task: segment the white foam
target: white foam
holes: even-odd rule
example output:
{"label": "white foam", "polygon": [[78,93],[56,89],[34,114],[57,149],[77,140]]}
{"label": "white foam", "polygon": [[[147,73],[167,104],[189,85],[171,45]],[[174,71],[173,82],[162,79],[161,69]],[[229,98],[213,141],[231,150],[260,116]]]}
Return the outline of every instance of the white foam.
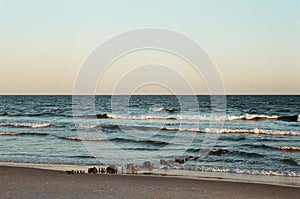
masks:
{"label": "white foam", "polygon": [[295,151],[300,151],[300,148],[299,147],[289,146],[284,146],[280,147],[282,146],[267,145],[265,146],[275,149],[286,151],[292,151],[290,152]]}
{"label": "white foam", "polygon": [[[178,114],[179,115],[162,116],[155,115],[137,116],[118,115],[112,114],[107,114],[108,118],[116,119],[120,119],[141,120],[156,120],[154,119],[160,120],[167,119],[188,120],[209,121],[223,121],[227,120],[228,121],[241,120],[245,120],[264,119],[275,120],[279,118],[279,116],[275,115],[269,116],[269,115],[249,114],[242,115],[238,116],[232,115],[227,116],[225,115],[218,115],[220,116],[214,115],[188,115]],[[160,112],[166,109],[162,107],[157,109],[156,108],[155,112]]]}
{"label": "white foam", "polygon": [[27,123],[4,123],[0,124],[0,126],[5,126],[16,127],[23,128],[21,127],[28,128],[46,128],[52,126],[52,124],[48,123],[43,124]]}
{"label": "white foam", "polygon": [[133,116],[120,115],[112,114],[107,114],[108,118],[116,119],[133,120],[168,120],[172,119],[181,120],[193,120],[208,121],[212,121],[210,120],[217,121],[221,121],[226,120],[226,116],[217,116],[191,115],[180,115],[182,114],[176,115],[170,115],[166,116],[160,115],[151,115]]}
{"label": "white foam", "polygon": [[23,133],[11,132],[0,132],[0,136],[15,136],[20,135]]}
{"label": "white foam", "polygon": [[46,124],[34,124],[33,123],[32,128],[46,128],[52,126],[52,124],[48,123],[44,123]]}
{"label": "white foam", "polygon": [[240,168],[235,169],[217,168],[211,167],[191,168],[187,168],[183,167],[173,166],[171,169],[189,170],[206,172],[219,173],[230,173],[243,174],[256,175],[275,176],[294,177],[300,178],[300,173],[295,171],[275,171],[269,170],[245,169],[238,169]]}
{"label": "white foam", "polygon": [[225,134],[262,134],[266,135],[283,136],[300,136],[300,132],[287,131],[283,131],[265,130],[256,128],[254,129],[217,129],[206,128],[205,131],[207,133]]}
{"label": "white foam", "polygon": [[256,118],[259,119],[278,119],[278,116],[276,115],[271,116],[267,115],[263,115],[249,114],[244,114],[246,115],[236,116],[228,116],[228,120],[230,121],[235,120],[252,120]]}
{"label": "white foam", "polygon": [[300,151],[300,148],[298,147],[282,146],[284,147],[281,147],[281,150],[288,151]]}

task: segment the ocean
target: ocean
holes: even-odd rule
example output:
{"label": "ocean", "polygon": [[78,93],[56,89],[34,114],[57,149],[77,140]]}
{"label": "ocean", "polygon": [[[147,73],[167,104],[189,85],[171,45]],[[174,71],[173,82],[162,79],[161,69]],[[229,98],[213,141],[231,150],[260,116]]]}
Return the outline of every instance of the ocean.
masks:
{"label": "ocean", "polygon": [[[300,178],[300,96],[274,95],[259,96],[255,95],[240,95],[225,96],[226,103],[222,104],[223,110],[216,108],[210,96],[179,96],[157,95],[111,96],[76,96],[77,101],[71,96],[17,96],[0,96],[0,163],[30,163],[80,165],[115,165],[119,167],[132,163],[138,165],[142,168],[145,161],[149,161],[154,164],[154,168],[174,170],[191,170],[195,172],[217,172],[241,174],[252,176],[278,176]],[[184,160],[183,164],[176,162],[175,157]]]}

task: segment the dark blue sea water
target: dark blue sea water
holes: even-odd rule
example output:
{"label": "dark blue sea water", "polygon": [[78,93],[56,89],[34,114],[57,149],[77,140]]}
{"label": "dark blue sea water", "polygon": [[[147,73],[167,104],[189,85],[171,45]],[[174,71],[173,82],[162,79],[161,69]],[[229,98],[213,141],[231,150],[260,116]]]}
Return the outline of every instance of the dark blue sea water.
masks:
{"label": "dark blue sea water", "polygon": [[[176,169],[215,172],[241,173],[253,175],[272,175],[300,177],[300,124],[298,116],[300,112],[300,96],[226,96],[226,104],[222,104],[224,112],[212,102],[210,96],[150,96],[77,96],[76,101],[70,96],[0,96],[0,161],[5,162],[38,163],[72,164],[77,165],[114,164],[119,166],[130,163],[142,165],[144,161],[148,160],[154,163],[156,167],[165,167]],[[184,158],[190,157],[183,165],[173,162],[167,165],[161,165],[162,160],[173,160],[177,157]]]}

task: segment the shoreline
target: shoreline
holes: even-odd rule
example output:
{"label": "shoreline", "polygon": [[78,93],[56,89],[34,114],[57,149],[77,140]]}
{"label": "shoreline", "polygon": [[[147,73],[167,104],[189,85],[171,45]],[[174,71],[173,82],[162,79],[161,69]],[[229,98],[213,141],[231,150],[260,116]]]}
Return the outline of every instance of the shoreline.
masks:
{"label": "shoreline", "polygon": [[69,175],[65,172],[61,171],[31,168],[4,166],[0,166],[0,198],[92,198],[184,198],[182,197],[191,198],[258,198],[298,198],[300,194],[300,188],[284,186],[264,184],[244,182],[233,182],[215,179],[196,179],[168,176],[129,175],[103,175],[85,174]]}
{"label": "shoreline", "polygon": [[[124,175],[151,176],[170,177],[175,178],[209,180],[219,180],[228,182],[245,183],[263,184],[280,186],[293,187],[300,188],[300,178],[296,177],[277,176],[267,175],[254,175],[233,173],[223,172],[214,172],[194,171],[190,170],[170,169],[154,169],[150,171],[148,170],[141,170],[136,174],[127,174],[126,171],[122,174],[120,168],[118,175]],[[87,174],[88,168],[94,167],[105,167],[109,165],[83,165],[61,164],[39,163],[30,163],[12,162],[0,161],[0,166],[20,168],[28,168],[37,169],[50,170],[62,172],[66,172],[68,170],[84,170]],[[95,175],[101,175],[99,170],[99,174]]]}

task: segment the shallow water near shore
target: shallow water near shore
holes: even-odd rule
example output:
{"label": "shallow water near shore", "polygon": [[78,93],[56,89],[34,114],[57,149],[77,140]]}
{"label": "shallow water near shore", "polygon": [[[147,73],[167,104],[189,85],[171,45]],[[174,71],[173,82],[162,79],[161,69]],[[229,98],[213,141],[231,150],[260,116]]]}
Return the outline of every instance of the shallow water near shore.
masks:
{"label": "shallow water near shore", "polygon": [[[256,175],[238,174],[222,172],[203,172],[187,170],[169,169],[158,169],[148,170],[142,169],[136,174],[128,174],[125,167],[122,174],[122,168],[118,168],[119,170],[118,175],[131,175],[164,176],[171,177],[192,179],[213,180],[217,180],[233,182],[240,182],[255,183],[275,185],[283,186],[296,187],[300,187],[300,181],[298,178],[292,177],[274,176]],[[41,169],[52,170],[64,172],[72,170],[77,171],[84,170],[87,175],[88,173],[88,169],[92,167],[101,168],[108,166],[109,165],[75,165],[53,164],[26,163],[4,162],[0,162],[0,166],[17,167],[32,168]],[[99,173],[97,174],[90,174],[93,175],[103,175]],[[77,175],[84,175],[82,174],[74,174]]]}
{"label": "shallow water near shore", "polygon": [[[40,164],[45,168],[49,165],[56,170],[75,169],[74,165],[85,168],[89,165],[116,165],[120,168],[124,165],[131,163],[142,165],[144,161],[152,161],[156,166],[152,173],[166,172],[171,175],[198,176],[220,176],[230,179],[232,174],[238,178],[253,179],[260,181],[271,177],[274,181],[296,184],[300,182],[300,125],[299,119],[300,107],[300,96],[226,96],[226,113],[215,111],[210,96],[196,96],[197,106],[193,101],[195,96],[116,96],[112,104],[112,96],[94,96],[94,107],[87,103],[91,96],[81,96],[75,113],[72,96],[0,96],[0,162],[4,164],[17,162],[26,166]],[[213,139],[214,144],[205,155],[201,156],[202,145],[208,137]],[[172,162],[167,165],[160,165],[160,160],[173,160],[177,157],[184,159],[192,156],[183,164]],[[127,109],[124,109],[124,101],[128,100]]]}

